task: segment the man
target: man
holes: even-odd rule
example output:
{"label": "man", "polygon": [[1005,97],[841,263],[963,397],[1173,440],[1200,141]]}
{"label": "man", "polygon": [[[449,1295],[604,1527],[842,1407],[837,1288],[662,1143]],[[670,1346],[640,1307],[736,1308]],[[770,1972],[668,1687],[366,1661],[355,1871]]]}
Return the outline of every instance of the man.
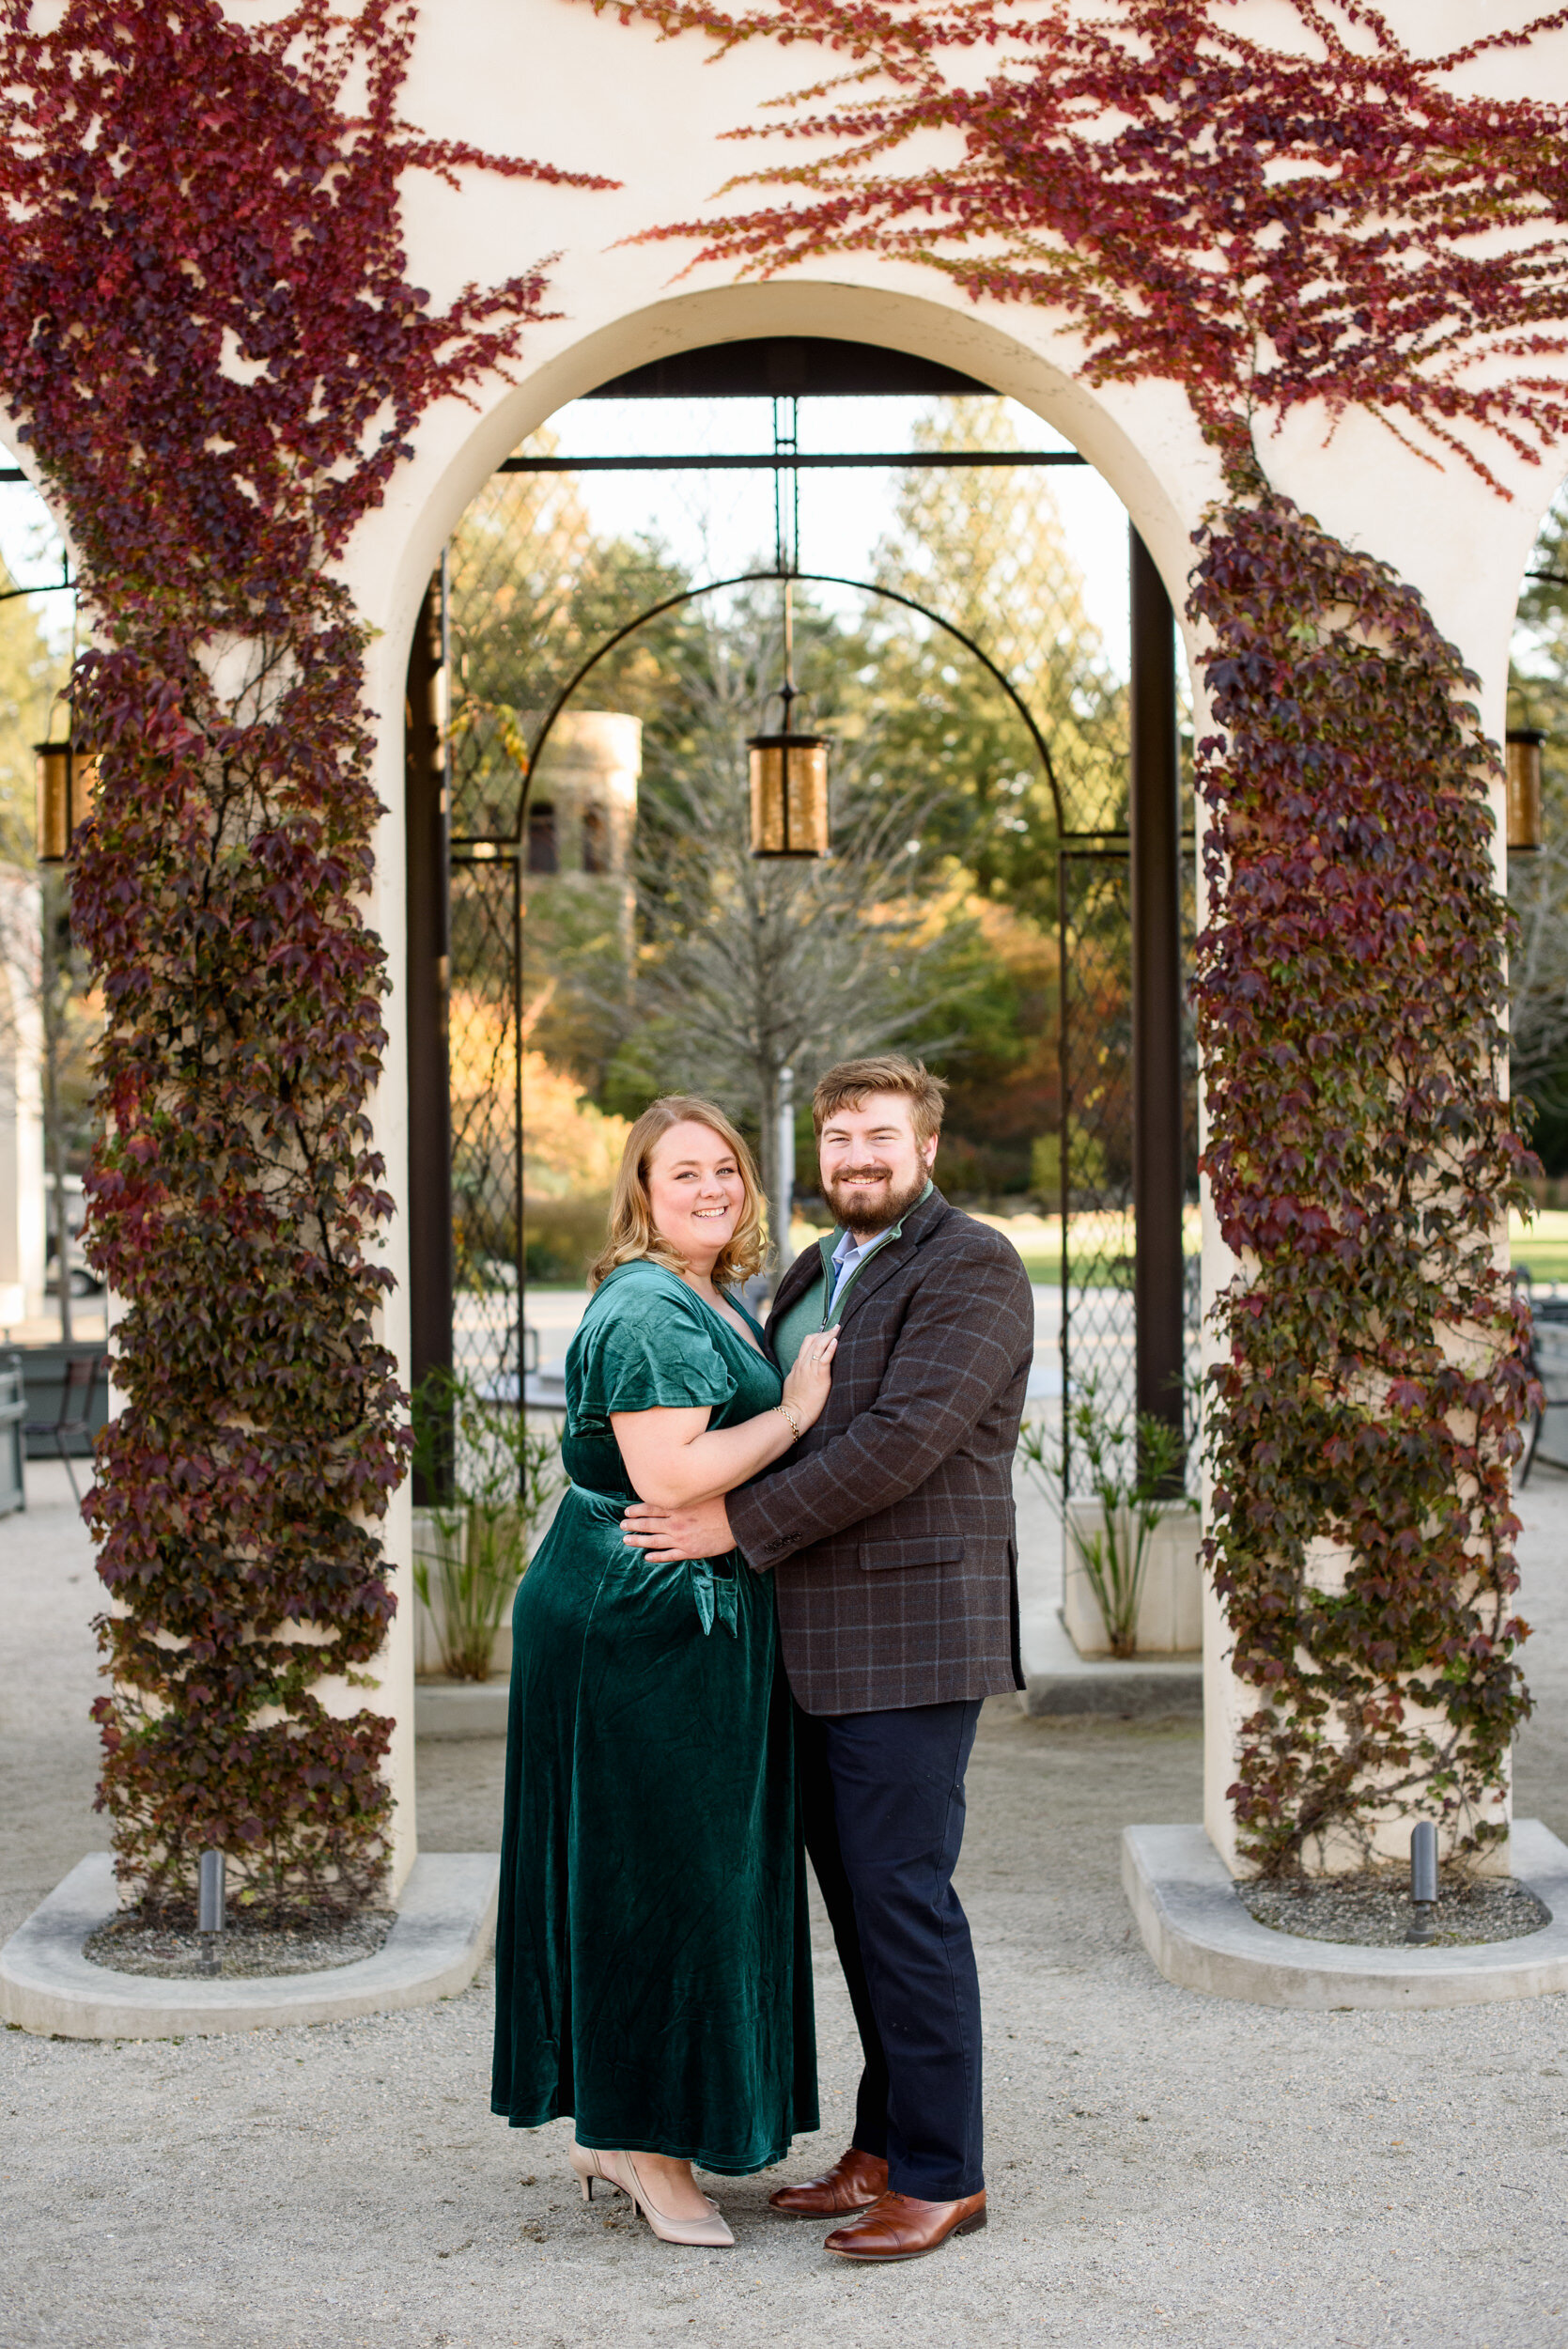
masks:
{"label": "man", "polygon": [[951,1883],[963,1832],[965,1773],[983,1698],[1020,1687],[1011,1469],[1033,1346],[1032,1293],[1018,1255],[1001,1236],[952,1208],[932,1184],[943,1089],[921,1066],[893,1055],[844,1063],[822,1078],[813,1097],[823,1191],[842,1228],[795,1262],[778,1289],[767,1335],[786,1370],[816,1333],[840,1326],[830,1404],[784,1466],[723,1500],[671,1511],[639,1504],[626,1512],[626,1532],[657,1558],[684,1559],[739,1549],[752,1567],[774,1571],[784,1655],[795,1699],[806,1843],[829,1911],[865,2054],[852,2144],[827,2176],[773,2194],[773,2206],[794,2216],[846,2218],[826,2248],[851,2260],[886,2261],[919,2256],[984,2223],[979,1990],[969,1927]]}

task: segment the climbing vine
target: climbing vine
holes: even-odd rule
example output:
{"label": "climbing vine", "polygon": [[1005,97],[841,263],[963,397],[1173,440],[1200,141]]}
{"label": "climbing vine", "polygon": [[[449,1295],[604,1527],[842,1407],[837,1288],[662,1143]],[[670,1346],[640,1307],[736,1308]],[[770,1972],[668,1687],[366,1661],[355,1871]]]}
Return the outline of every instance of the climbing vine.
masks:
{"label": "climbing vine", "polygon": [[1215,729],[1201,745],[1208,909],[1196,985],[1210,1126],[1204,1162],[1219,1223],[1243,1269],[1218,1302],[1208,1435],[1215,1486],[1207,1556],[1256,1709],[1241,1729],[1233,1799],[1244,1850],[1265,1870],[1365,1850],[1378,1819],[1419,1810],[1443,1817],[1462,1851],[1490,1840],[1511,1738],[1525,1712],[1508,1481],[1529,1388],[1507,1276],[1493,1267],[1494,1236],[1529,1162],[1503,1098],[1506,910],[1493,879],[1491,796],[1499,760],[1480,732],[1470,678],[1412,589],[1303,517],[1266,477],[1268,440],[1294,411],[1369,412],[1431,464],[1466,463],[1504,495],[1492,450],[1530,462],[1568,430],[1567,107],[1487,94],[1487,62],[1568,25],[1564,9],[1440,54],[1416,56],[1363,0],[1283,0],[1284,43],[1258,39],[1228,0],[1125,0],[1100,10],[964,0],[945,8],[786,0],[738,12],[698,0],[622,0],[617,12],[730,46],[757,38],[834,51],[842,64],[734,137],[790,142],[790,154],[729,183],[759,192],[751,209],[650,229],[756,275],[859,251],[936,269],[974,298],[1045,306],[1079,334],[1086,381],[1173,381],[1219,457],[1226,490],[1200,536],[1190,599]]}
{"label": "climbing vine", "polygon": [[409,170],[567,179],[553,169],[422,137],[397,117],[414,12],[393,0],[344,13],[311,0],[248,30],[210,0],[70,0],[39,31],[25,0],[5,0],[0,33],[0,382],[70,532],[97,641],[74,678],[75,730],[101,752],[96,812],[78,841],[72,914],[108,1009],[97,1063],[103,1133],[88,1180],[90,1259],[126,1306],[114,1339],[120,1410],[101,1440],[88,1514],[110,1601],[98,1631],[114,1687],[96,1703],[118,1873],[154,1906],[189,1897],[200,1848],[218,1844],[241,1861],[249,1897],[277,1907],[368,1898],[383,1873],[391,1797],[380,1770],[394,1723],[321,1688],[360,1688],[394,1610],[376,1528],[404,1466],[403,1399],[374,1321],[389,1283],[377,1238],[392,1206],[365,1111],[383,1051],[384,954],[363,916],[377,815],[363,686],[365,633],[330,566],[407,454],[410,427],[431,401],[510,359],[543,302],[542,268],[437,308],[406,276],[397,183]]}
{"label": "climbing vine", "polygon": [[1494,1266],[1495,1234],[1530,1163],[1502,1097],[1505,910],[1494,884],[1485,784],[1496,766],[1469,697],[1475,684],[1414,593],[1383,566],[1349,552],[1279,495],[1262,494],[1202,537],[1190,608],[1214,632],[1205,677],[1216,732],[1199,747],[1209,905],[1196,987],[1211,1126],[1205,1160],[1221,1231],[1246,1268],[1215,1308],[1225,1354],[1211,1375],[1212,1568],[1234,1640],[1234,1666],[1261,1700],[1241,1728],[1235,1812],[1246,1848],[1266,1869],[1367,1844],[1378,1819],[1413,1805],[1449,1816],[1461,1849],[1493,1840],[1512,1735],[1523,1714],[1509,1481],[1528,1388],[1509,1277]]}

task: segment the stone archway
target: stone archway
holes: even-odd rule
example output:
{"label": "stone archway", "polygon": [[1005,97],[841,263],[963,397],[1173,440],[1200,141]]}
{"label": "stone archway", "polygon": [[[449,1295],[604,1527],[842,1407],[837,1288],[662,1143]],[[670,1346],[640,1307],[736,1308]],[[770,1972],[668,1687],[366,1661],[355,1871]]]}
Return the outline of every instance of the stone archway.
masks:
{"label": "stone archway", "polygon": [[[1186,404],[1165,385],[1089,392],[1072,377],[1078,350],[1054,336],[1048,321],[1010,312],[1006,322],[906,290],[895,271],[869,272],[863,284],[807,279],[708,289],[621,309],[616,287],[583,256],[575,329],[543,329],[537,364],[474,419],[452,404],[431,414],[385,508],[363,526],[346,567],[363,611],[381,631],[373,655],[371,694],[381,714],[379,777],[389,813],[380,829],[373,912],[400,981],[406,972],[406,856],[403,833],[404,663],[429,574],[456,521],[502,458],[559,406],[609,378],[674,352],[754,335],[785,334],[882,344],[960,368],[1031,409],[1089,457],[1126,506],[1179,614],[1183,603],[1189,538],[1220,484]],[[1327,512],[1352,538],[1374,543],[1410,577],[1484,677],[1486,708],[1502,701],[1508,618],[1549,487],[1533,480],[1510,509],[1468,476],[1446,475],[1437,498],[1429,471],[1390,447],[1359,414],[1342,421],[1331,451],[1296,423],[1275,471],[1290,492]],[[1226,1832],[1232,1720],[1236,1705],[1216,1601],[1205,1599],[1206,1719],[1209,1725],[1206,1814],[1218,1836]],[[388,1006],[394,1044],[376,1119],[395,1196],[407,1199],[410,1133],[407,1074],[408,1000],[400,985]],[[406,1823],[412,1814],[412,1637],[406,1606],[383,1658],[382,1688],[399,1724],[391,1764]],[[388,1255],[400,1283],[388,1313],[389,1337],[402,1361],[410,1359],[407,1221],[394,1230]],[[1234,1269],[1205,1205],[1202,1268],[1205,1303]],[[411,1498],[405,1486],[388,1519],[388,1554],[396,1562],[411,1555]],[[1468,568],[1453,558],[1455,542],[1483,550]]]}
{"label": "stone archway", "polygon": [[[433,563],[471,495],[520,438],[558,406],[611,376],[678,350],[700,350],[718,341],[741,341],[757,329],[798,332],[804,321],[800,288],[777,287],[688,297],[592,335],[505,397],[446,468],[400,552],[410,571],[430,547]],[[436,1049],[436,1021],[411,984],[411,974],[444,949],[425,892],[410,889],[412,861],[441,854],[431,802],[417,810],[406,801],[384,823],[379,865],[378,919],[399,982],[392,1020],[397,1072],[383,1082],[378,1127],[387,1152],[394,1193],[410,1207],[393,1239],[401,1287],[390,1309],[400,1360],[427,1359],[427,1341],[413,1343],[414,1253],[439,1246],[444,1191],[427,1120],[410,1114],[409,1072]],[[1114,420],[1101,416],[1063,373],[989,328],[977,336],[971,318],[927,302],[886,301],[876,305],[889,315],[890,339],[881,347],[940,362],[1011,396],[1027,386],[1032,409],[1067,436],[1062,414],[1070,412],[1080,435],[1102,445],[1148,523],[1172,554],[1181,546],[1180,511]],[[440,646],[430,639],[426,568],[413,628],[383,638],[389,670],[400,641],[412,646],[406,692],[383,691],[383,800],[395,801],[389,783],[416,790],[441,723],[434,693]],[[842,327],[831,340],[864,344],[866,296],[836,286],[810,304],[816,339],[825,308]],[[387,1656],[389,1708],[404,1722],[411,1712],[412,1642],[405,1607]],[[401,925],[393,898],[395,866],[403,881],[403,907],[420,901],[411,933]],[[388,1108],[396,1083],[404,1150],[395,1155]],[[396,1562],[408,1556],[412,1537],[389,1525],[388,1554]],[[393,1759],[407,1813],[409,1792],[401,1755]],[[413,730],[391,725],[392,710]],[[406,1487],[396,1509],[412,1502]]]}

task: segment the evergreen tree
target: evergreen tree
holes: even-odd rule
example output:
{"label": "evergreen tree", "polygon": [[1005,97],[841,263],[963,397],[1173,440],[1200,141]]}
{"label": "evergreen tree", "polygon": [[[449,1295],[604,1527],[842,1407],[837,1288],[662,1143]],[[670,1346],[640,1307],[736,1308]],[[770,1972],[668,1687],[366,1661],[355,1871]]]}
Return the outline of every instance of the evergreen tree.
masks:
{"label": "evergreen tree", "polygon": [[[1021,467],[909,469],[898,498],[895,526],[877,552],[877,582],[931,607],[983,648],[1028,703],[1049,750],[1067,830],[1107,832],[1126,824],[1127,712],[1126,684],[1115,676],[1084,603],[1081,572],[1070,550],[1048,469]],[[871,697],[883,712],[883,755],[891,769],[916,767],[942,786],[947,843],[984,893],[1047,927],[1055,917],[1056,809],[1029,730],[995,680],[945,631],[895,605],[877,608],[870,634]],[[916,446],[1003,452],[1019,444],[1004,401],[966,397],[940,400],[915,434]]]}

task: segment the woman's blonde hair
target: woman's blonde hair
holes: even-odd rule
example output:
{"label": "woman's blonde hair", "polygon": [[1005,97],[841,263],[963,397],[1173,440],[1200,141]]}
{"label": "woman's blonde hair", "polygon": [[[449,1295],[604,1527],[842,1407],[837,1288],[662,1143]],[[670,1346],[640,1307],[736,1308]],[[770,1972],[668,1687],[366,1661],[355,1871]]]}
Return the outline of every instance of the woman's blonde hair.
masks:
{"label": "woman's blonde hair", "polygon": [[686,1261],[655,1226],[647,1185],[648,1163],[657,1142],[671,1128],[681,1122],[696,1122],[712,1131],[733,1154],[741,1177],[744,1198],[741,1215],[731,1239],[716,1260],[711,1276],[716,1286],[725,1286],[760,1269],[765,1256],[760,1183],[753,1158],[742,1138],[722,1112],[701,1097],[678,1096],[660,1097],[641,1114],[628,1137],[613,1196],[607,1245],[589,1268],[588,1284],[591,1291],[621,1264],[650,1259],[681,1275],[687,1268]]}

